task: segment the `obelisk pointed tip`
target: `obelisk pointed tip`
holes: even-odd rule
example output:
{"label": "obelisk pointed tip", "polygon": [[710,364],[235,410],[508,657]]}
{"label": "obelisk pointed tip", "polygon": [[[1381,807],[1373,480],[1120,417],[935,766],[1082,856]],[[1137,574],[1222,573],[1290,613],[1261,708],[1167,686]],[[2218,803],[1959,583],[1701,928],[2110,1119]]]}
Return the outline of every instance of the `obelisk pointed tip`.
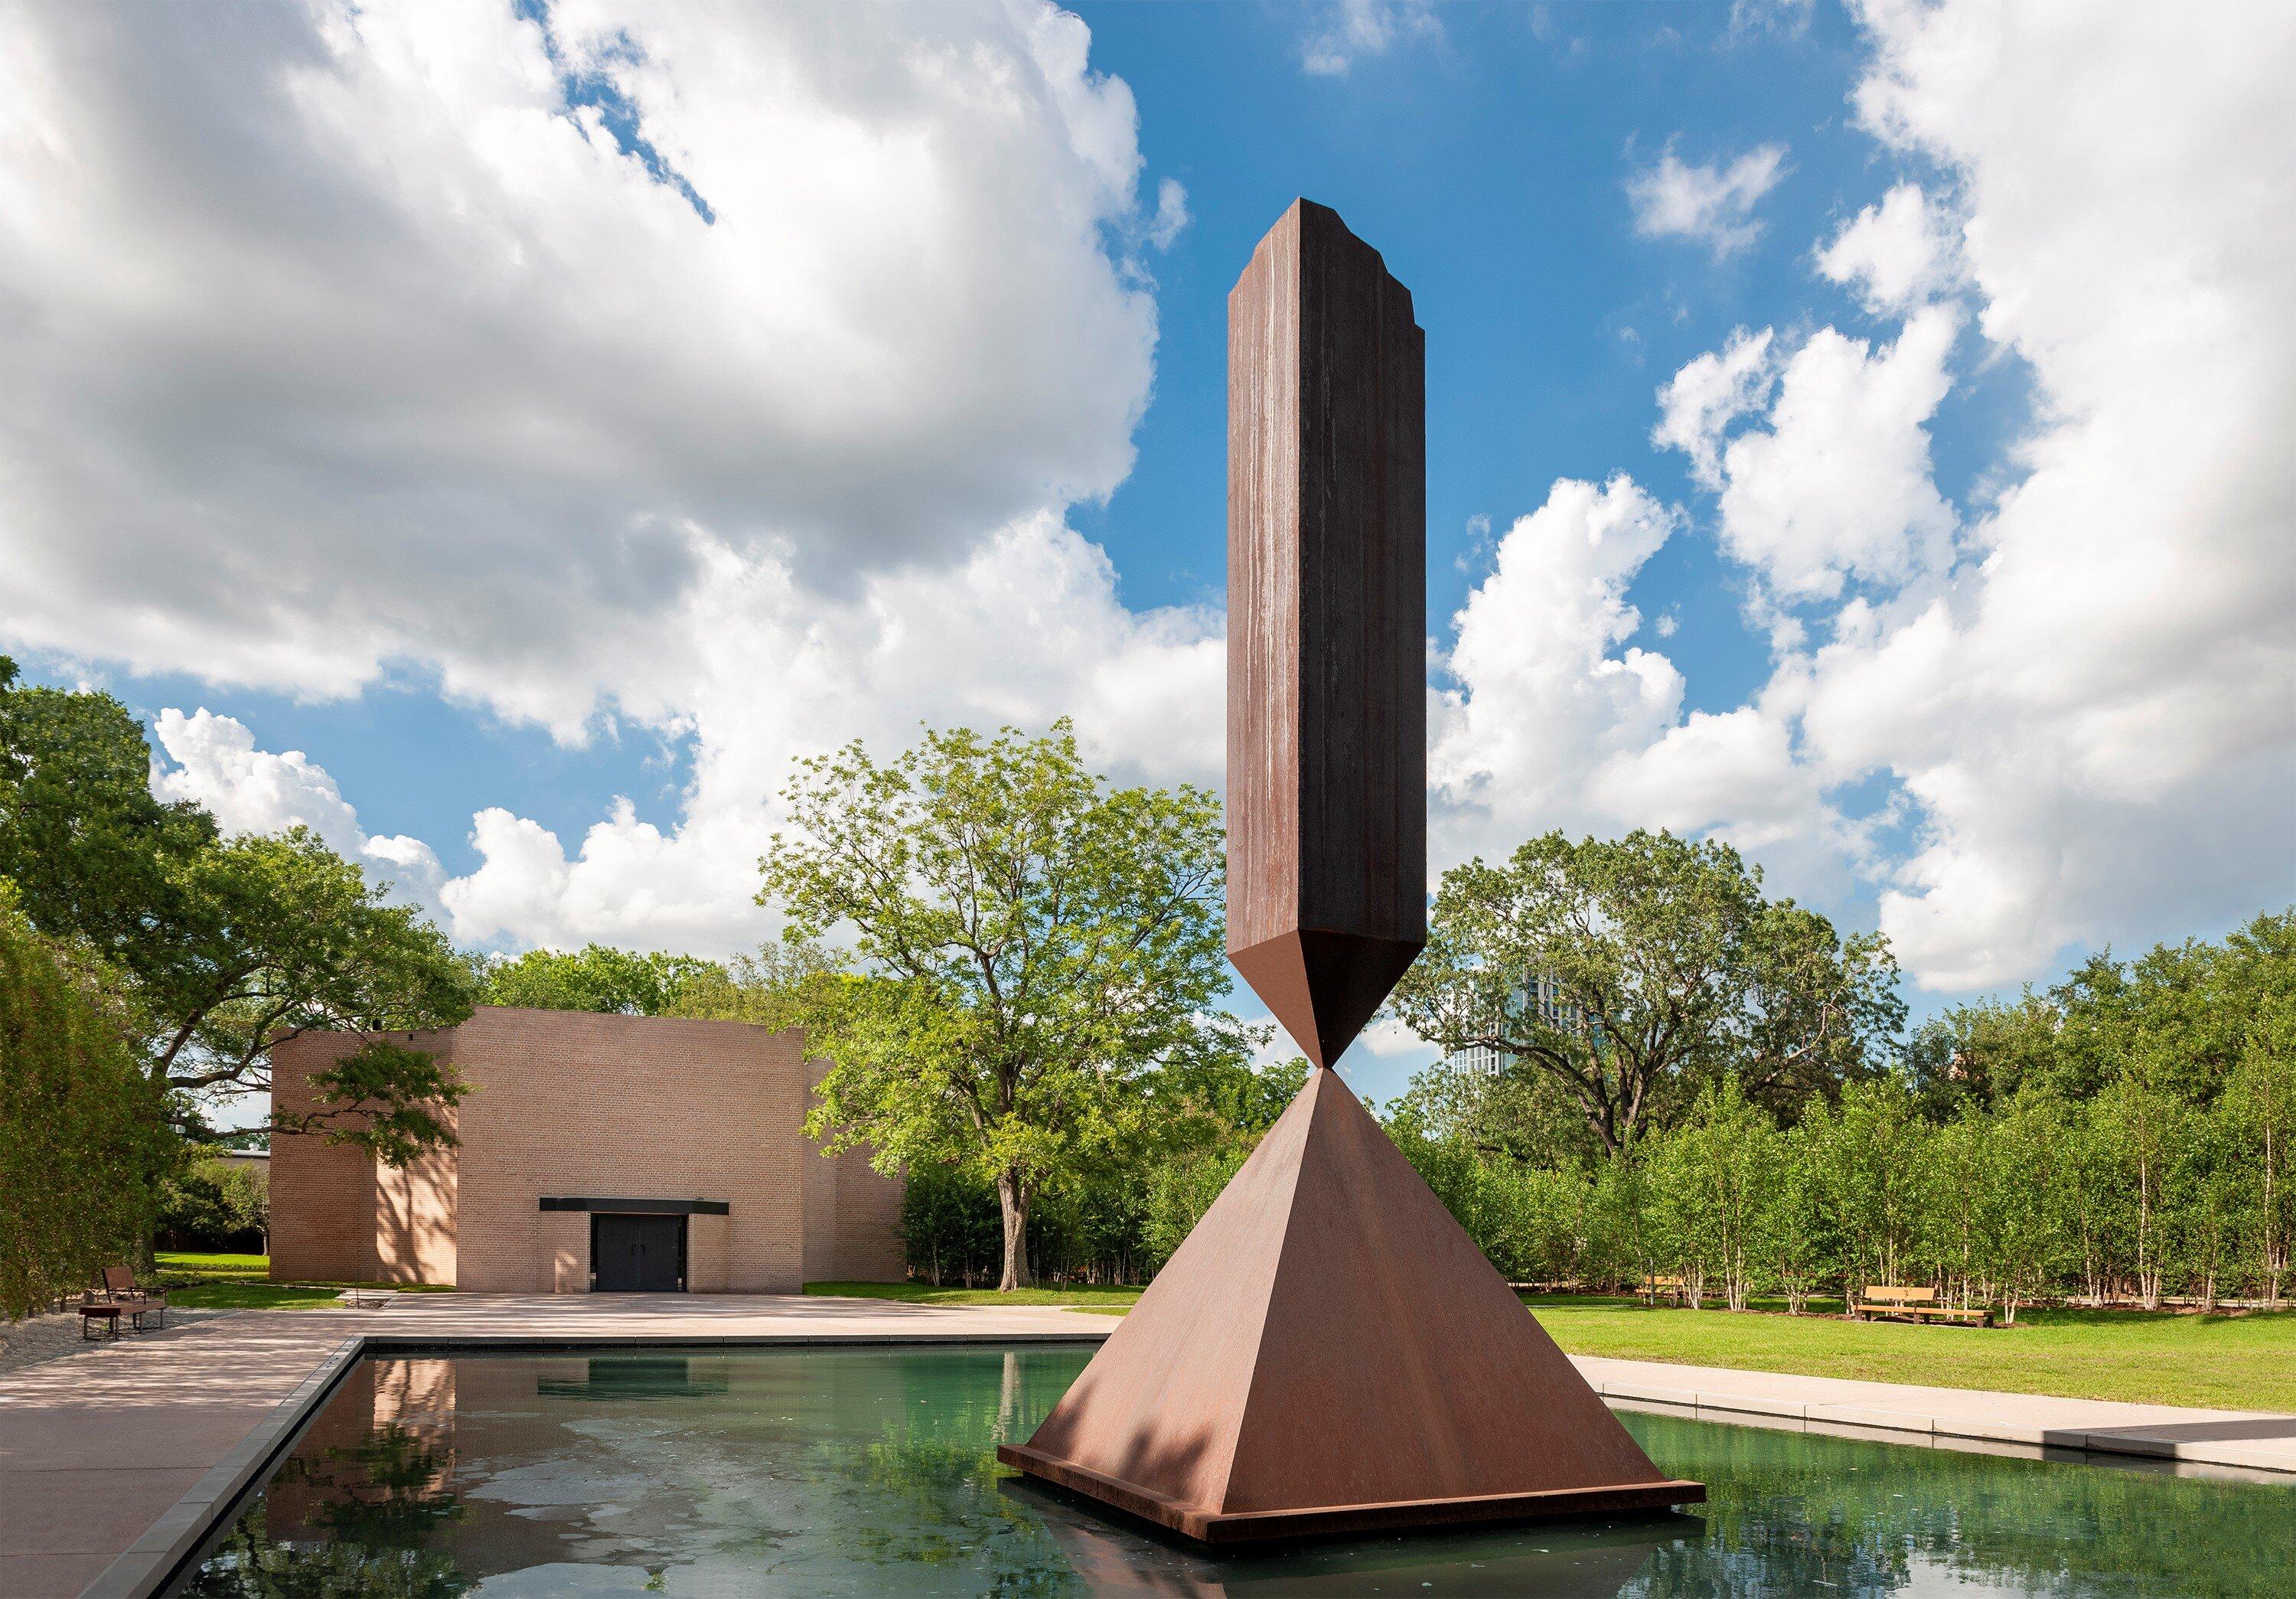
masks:
{"label": "obelisk pointed tip", "polygon": [[1315,1066],[1332,1066],[1377,1012],[1396,982],[1415,957],[1424,940],[1389,939],[1313,929],[1300,929],[1229,953],[1232,963]]}

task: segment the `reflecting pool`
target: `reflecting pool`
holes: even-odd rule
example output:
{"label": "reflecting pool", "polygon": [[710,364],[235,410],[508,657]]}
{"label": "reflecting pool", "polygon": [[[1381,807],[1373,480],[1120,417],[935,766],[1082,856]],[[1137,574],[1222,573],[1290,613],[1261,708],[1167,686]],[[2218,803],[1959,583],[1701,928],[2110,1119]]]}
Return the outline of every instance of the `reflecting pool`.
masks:
{"label": "reflecting pool", "polygon": [[1084,1349],[881,1348],[387,1357],[357,1367],[173,1593],[205,1596],[681,1595],[1534,1594],[1556,1595],[2245,1595],[2296,1593],[2296,1488],[2070,1462],[2024,1460],[1628,1413],[1625,1423],[1669,1475],[1705,1480],[1710,1502],[1693,1513],[1483,1533],[1367,1538],[1246,1557],[1206,1559],[1006,1474],[993,1458],[996,1441],[1026,1437],[1089,1357]]}

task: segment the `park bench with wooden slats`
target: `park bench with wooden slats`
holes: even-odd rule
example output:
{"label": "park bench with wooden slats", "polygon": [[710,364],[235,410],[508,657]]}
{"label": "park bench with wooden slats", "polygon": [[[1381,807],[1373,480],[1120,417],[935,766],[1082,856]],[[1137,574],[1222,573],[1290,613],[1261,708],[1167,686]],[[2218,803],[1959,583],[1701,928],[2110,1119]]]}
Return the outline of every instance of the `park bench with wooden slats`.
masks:
{"label": "park bench with wooden slats", "polygon": [[1860,1297],[1852,1300],[1849,1308],[1853,1320],[1880,1316],[1992,1326],[1997,1314],[1992,1307],[1964,1308],[1939,1304],[1935,1287],[1888,1284],[1869,1284]]}
{"label": "park bench with wooden slats", "polygon": [[1687,1283],[1680,1275],[1648,1275],[1642,1280],[1640,1293],[1646,1302],[1655,1305],[1662,1295],[1679,1304],[1687,1299]]}
{"label": "park bench with wooden slats", "polygon": [[119,1318],[124,1314],[140,1332],[147,1316],[154,1317],[157,1324],[164,1326],[167,1306],[167,1291],[146,1288],[137,1283],[132,1268],[125,1265],[102,1268],[96,1285],[83,1297],[81,1310],[84,1334],[91,1320],[99,1316],[111,1322],[111,1331],[116,1334]]}

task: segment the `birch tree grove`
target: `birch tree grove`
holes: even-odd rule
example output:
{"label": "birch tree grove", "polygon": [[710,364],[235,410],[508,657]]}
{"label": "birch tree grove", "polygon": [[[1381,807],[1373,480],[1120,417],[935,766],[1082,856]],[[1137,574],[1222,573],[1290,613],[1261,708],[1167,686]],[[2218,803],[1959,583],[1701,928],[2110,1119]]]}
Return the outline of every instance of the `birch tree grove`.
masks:
{"label": "birch tree grove", "polygon": [[[1923,1027],[1894,1062],[1782,1107],[1765,1106],[1730,1067],[1685,1102],[1646,1098],[1632,1143],[1612,1155],[1580,1125],[1577,1143],[1534,1122],[1576,1120],[1578,1108],[1518,1089],[1553,1077],[1529,1059],[1490,1073],[1438,1067],[1397,1108],[1414,1130],[1405,1150],[1443,1175],[1438,1192],[1473,1196],[1461,1217],[1510,1275],[1616,1287],[1679,1276],[1692,1302],[1741,1306],[1771,1294],[1794,1313],[1879,1283],[1931,1287],[1951,1303],[1991,1306],[2006,1321],[2036,1302],[2284,1306],[2296,1244],[2296,912],[2261,916],[2218,942],[2162,947],[2128,963],[2098,955],[2047,991],[1946,1011]],[[1546,1209],[1587,1216],[1576,1236],[1482,1226],[1535,1185]]]}

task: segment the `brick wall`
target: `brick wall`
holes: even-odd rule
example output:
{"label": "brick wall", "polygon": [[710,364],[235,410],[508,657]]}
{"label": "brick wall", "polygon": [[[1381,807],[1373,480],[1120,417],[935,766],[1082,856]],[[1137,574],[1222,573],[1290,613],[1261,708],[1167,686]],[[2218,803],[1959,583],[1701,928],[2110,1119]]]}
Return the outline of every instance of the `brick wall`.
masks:
{"label": "brick wall", "polygon": [[697,1213],[688,1218],[686,1274],[689,1292],[720,1292],[727,1290],[731,1218]]}
{"label": "brick wall", "polygon": [[[431,1151],[403,1168],[373,1167],[375,1279],[387,1282],[455,1283],[459,1280],[456,1241],[458,1151],[448,1148]],[[456,1125],[456,1111],[450,1109],[444,1119],[450,1128]]]}
{"label": "brick wall", "polygon": [[[317,1134],[275,1137],[269,1179],[272,1208],[269,1275],[273,1280],[367,1281],[376,1277],[374,1168],[369,1158],[356,1147],[326,1145]],[[284,1113],[303,1113],[316,1108],[308,1078],[359,1044],[355,1037],[332,1034],[307,1034],[275,1046],[272,1052],[274,1106]]]}
{"label": "brick wall", "polygon": [[[455,1115],[461,1147],[435,1152],[403,1170],[376,1169],[360,1152],[281,1138],[274,1160],[274,1275],[451,1282],[468,1292],[574,1292],[587,1287],[588,1215],[539,1210],[543,1195],[723,1200],[731,1214],[689,1221],[689,1279],[697,1291],[792,1292],[808,1277],[895,1280],[904,1274],[896,1236],[901,1186],[868,1170],[865,1153],[824,1160],[800,1128],[810,1086],[821,1069],[804,1061],[801,1035],[734,1023],[485,1006],[457,1029],[392,1037],[450,1061],[471,1089]],[[275,1052],[275,1091],[285,1108],[304,1103],[307,1073],[352,1043],[324,1035],[298,1040]]]}
{"label": "brick wall", "polygon": [[849,1151],[835,1158],[837,1203],[833,1234],[835,1255],[829,1280],[860,1282],[899,1282],[906,1276],[906,1258],[898,1230],[905,1185],[875,1171],[870,1166],[868,1150]]}
{"label": "brick wall", "polygon": [[733,1292],[795,1292],[801,1285],[802,1194],[791,1129],[800,1118],[804,1089],[800,1038],[737,1023],[484,1007],[452,1033],[451,1060],[472,1089],[461,1105],[463,1146],[459,1187],[459,1286],[476,1292],[552,1292],[555,1283],[537,1202],[544,1194],[709,1199],[729,1201],[725,1285]]}
{"label": "brick wall", "polygon": [[[807,1281],[898,1282],[906,1276],[906,1259],[898,1232],[904,1185],[875,1172],[869,1164],[870,1153],[865,1147],[825,1158],[819,1142],[800,1137],[805,1178],[808,1223],[805,1242],[805,1274]],[[817,1058],[807,1063],[808,1089],[816,1087],[832,1063]]]}

